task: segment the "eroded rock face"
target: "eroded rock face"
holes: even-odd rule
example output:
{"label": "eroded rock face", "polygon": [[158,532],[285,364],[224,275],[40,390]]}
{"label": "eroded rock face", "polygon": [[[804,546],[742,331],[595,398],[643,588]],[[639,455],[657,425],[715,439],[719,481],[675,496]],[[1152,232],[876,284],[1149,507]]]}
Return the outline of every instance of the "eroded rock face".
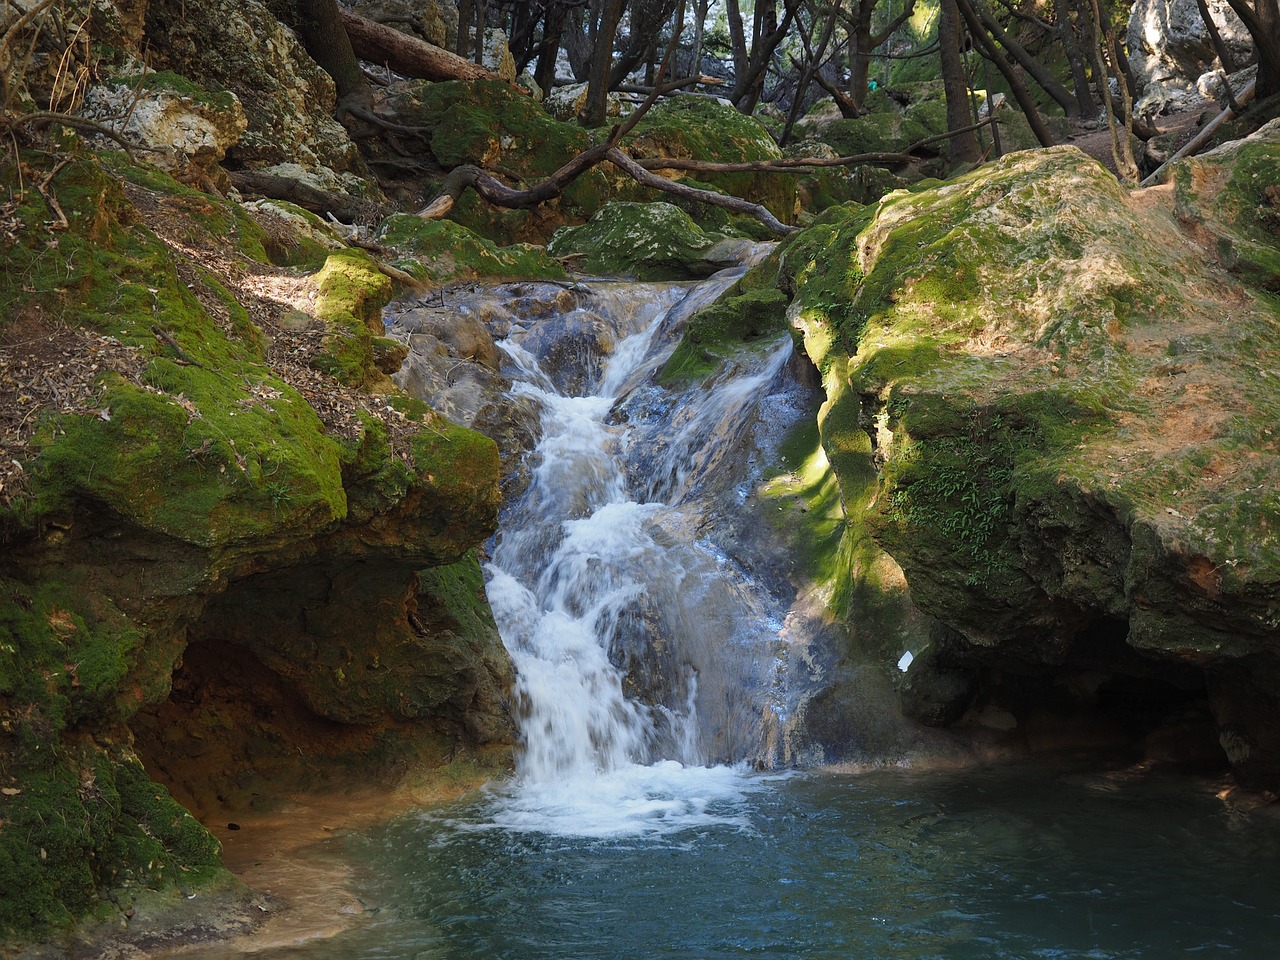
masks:
{"label": "eroded rock face", "polygon": [[[1101,168],[1070,147],[1015,155],[934,191],[890,194],[877,209],[835,211],[780,250],[780,285],[794,294],[790,312],[823,376],[829,398],[819,420],[847,509],[904,571],[913,603],[947,627],[911,641],[916,658],[904,676],[913,711],[924,720],[1004,716],[1033,736],[1052,739],[1082,714],[1103,720],[1116,738],[1137,745],[1170,725],[1201,731],[1212,724],[1239,780],[1252,786],[1280,787],[1274,645],[1280,592],[1280,552],[1272,532],[1280,520],[1274,420],[1280,388],[1268,373],[1280,322],[1273,301],[1251,292],[1277,285],[1274,215],[1266,190],[1280,164],[1280,125],[1273,123],[1254,137],[1177,169],[1178,215],[1146,194],[1129,197]],[[1218,250],[1239,251],[1225,271],[1214,263]]]}
{"label": "eroded rock face", "polygon": [[[152,163],[178,177],[194,182],[209,181],[216,176],[216,166],[245,131],[248,123],[238,99],[232,94],[213,95],[171,75],[153,74],[143,87],[141,77],[131,83],[123,79],[90,89],[86,95],[82,112],[149,150]],[[164,82],[172,78],[182,89],[171,88]]]}
{"label": "eroded rock face", "polygon": [[[1133,5],[1128,27],[1128,41],[1131,68],[1142,84],[1150,84],[1168,90],[1193,88],[1198,78],[1208,70],[1222,69],[1196,0],[1141,0]],[[1254,55],[1252,38],[1226,0],[1208,0],[1208,8],[1219,33],[1238,69],[1252,62]]]}
{"label": "eroded rock face", "polygon": [[280,23],[259,0],[224,0],[196,5],[161,0],[150,4],[146,18],[151,53],[162,61],[161,65],[210,88],[233,91],[242,103],[250,124],[229,155],[237,164],[268,169],[280,164],[297,164],[326,189],[342,188],[361,196],[368,190],[364,163],[344,128],[332,118],[336,96],[331,78],[307,56],[295,34]]}
{"label": "eroded rock face", "polygon": [[[195,270],[173,243],[221,252],[271,273],[260,230],[236,203],[185,188],[161,173],[79,153],[49,166],[69,226],[57,235],[62,259],[46,258],[48,209],[36,192],[17,205],[3,255],[16,269],[0,277],[0,342],[5,368],[58,382],[41,413],[37,432],[5,432],[7,468],[0,517],[0,819],[22,828],[0,830],[0,937],[50,934],[114,899],[124,911],[138,889],[207,883],[220,877],[218,843],[173,798],[225,813],[252,799],[375,781],[389,787],[410,770],[430,770],[454,755],[508,756],[514,734],[503,703],[511,669],[482,599],[478,562],[470,550],[494,532],[500,498],[497,445],[396,392],[377,366],[403,348],[379,335],[390,284],[367,257],[350,249],[326,255],[299,322],[256,306],[253,315],[211,270]],[[314,340],[297,354],[279,348],[291,331],[314,330]],[[66,352],[41,353],[51,334],[64,338]],[[381,391],[376,399],[356,389],[371,383]]]}

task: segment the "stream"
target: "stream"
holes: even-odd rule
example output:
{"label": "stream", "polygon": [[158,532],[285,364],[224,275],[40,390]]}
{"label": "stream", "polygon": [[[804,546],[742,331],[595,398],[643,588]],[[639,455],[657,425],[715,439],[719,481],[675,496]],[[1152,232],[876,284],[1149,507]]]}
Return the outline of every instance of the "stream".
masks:
{"label": "stream", "polygon": [[[786,586],[748,561],[759,544],[735,519],[788,430],[813,412],[813,396],[793,377],[790,338],[755,345],[709,383],[681,394],[653,382],[688,317],[733,282],[728,274],[701,286],[588,284],[597,289],[554,320],[574,341],[548,337],[547,322],[494,321],[510,403],[526,411],[531,443],[521,497],[509,503],[487,557],[486,585],[500,630],[519,673],[513,704],[521,732],[516,776],[460,803],[324,840],[314,853],[344,863],[364,913],[338,935],[264,948],[254,956],[322,960],[734,958],[1079,958],[1262,957],[1280,945],[1280,821],[1217,796],[1219,784],[1136,769],[1040,760],[965,770],[884,769],[857,775],[781,770],[779,750],[806,677],[790,638],[805,633]],[[514,303],[531,287],[504,293]]]}

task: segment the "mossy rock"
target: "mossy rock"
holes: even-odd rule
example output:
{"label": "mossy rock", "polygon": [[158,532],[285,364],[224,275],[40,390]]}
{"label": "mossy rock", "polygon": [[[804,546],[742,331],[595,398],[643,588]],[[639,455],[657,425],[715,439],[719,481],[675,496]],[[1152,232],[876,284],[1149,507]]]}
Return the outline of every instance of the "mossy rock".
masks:
{"label": "mossy rock", "polygon": [[821,139],[827,143],[841,156],[851,156],[869,153],[900,153],[913,144],[930,136],[932,131],[916,118],[896,112],[870,114],[862,117],[833,121],[821,134]]}
{"label": "mossy rock", "polygon": [[479,279],[563,279],[566,275],[564,268],[541,247],[528,244],[500,247],[463,226],[448,220],[425,220],[411,215],[397,214],[385,220],[379,231],[379,241],[405,257],[396,264],[427,284],[442,285]]}
{"label": "mossy rock", "polygon": [[689,320],[679,344],[660,372],[659,380],[670,385],[683,385],[705,379],[726,359],[762,342],[772,342],[787,329],[786,310],[788,298],[771,283],[773,271],[767,266],[749,272],[714,303],[698,312]]}
{"label": "mossy rock", "polygon": [[581,227],[566,227],[556,233],[548,247],[548,252],[557,257],[573,257],[580,260],[580,269],[593,275],[627,276],[648,280],[686,279],[707,276],[732,262],[731,252],[739,251],[744,243],[728,241],[722,235],[704,232],[683,210],[665,202],[647,203],[614,202],[608,205]]}
{"label": "mossy rock", "polygon": [[[409,586],[421,566],[455,563],[495,528],[499,500],[497,451],[493,441],[447,423],[418,404],[364,401],[363,419],[331,432],[308,398],[319,376],[268,362],[268,340],[248,310],[211,270],[177,253],[186,242],[266,260],[261,232],[235,203],[197,193],[120,156],[76,153],[57,161],[33,152],[0,170],[15,199],[0,250],[11,269],[0,273],[0,330],[7,345],[52,342],[74,359],[66,376],[71,402],[32,407],[27,420],[35,433],[9,455],[21,458],[21,478],[0,503],[0,705],[0,929],[6,937],[42,936],[106,912],[117,922],[138,890],[191,889],[225,878],[216,841],[143,771],[128,744],[140,711],[164,702],[188,641],[209,605],[231,582],[285,567],[306,583],[325,582],[349,569],[375,568],[400,594],[367,598],[374,613],[404,622]],[[370,382],[390,360],[379,314],[391,284],[366,255],[353,251],[332,254],[316,281],[317,305],[352,382]],[[49,208],[38,191],[17,188],[43,175],[67,219],[66,229],[49,230]],[[146,211],[165,207],[176,243],[163,242]],[[402,418],[394,446],[386,423]],[[299,605],[284,601],[296,623]]]}
{"label": "mossy rock", "polygon": [[3,771],[4,795],[0,797],[0,880],[7,894],[0,901],[0,936],[11,941],[69,930],[75,922],[124,910],[146,890],[195,889],[228,876],[221,865],[221,844],[161,787],[150,780],[136,758],[127,750],[99,748],[88,742],[55,751],[53,743],[39,743],[35,731],[23,731],[24,746],[9,754]]}
{"label": "mossy rock", "polygon": [[1249,138],[1227,144],[1205,155],[1175,162],[1170,175],[1176,194],[1176,216],[1214,234],[1217,255],[1223,264],[1250,282],[1269,291],[1280,292],[1280,253],[1274,240],[1280,233],[1280,195],[1277,177],[1280,172],[1280,120],[1273,120]]}
{"label": "mossy rock", "polygon": [[[962,636],[968,662],[999,669],[1056,669],[1089,622],[1125,623],[1126,645],[1182,683],[1186,665],[1267,656],[1280,566],[1280,547],[1269,533],[1280,525],[1280,461],[1271,438],[1280,409],[1280,380],[1258,372],[1279,360],[1280,304],[1265,291],[1271,274],[1255,265],[1236,272],[1254,290],[1223,288],[1224,277],[1169,216],[1132,203],[1111,175],[1072,147],[1017,153],[948,183],[889,194],[874,208],[834,207],[778,248],[776,283],[792,297],[789,312],[825,381],[830,409],[852,428],[823,435],[824,449],[839,479],[852,524],[859,525],[903,568],[915,603]],[[1178,209],[1185,222],[1255,243],[1261,258],[1277,249],[1264,200],[1276,159],[1276,130],[1180,173]],[[1280,753],[1273,719],[1276,694],[1259,688],[1239,693],[1237,700],[1273,704],[1242,719],[1225,690],[1213,706],[1224,722],[1245,725],[1256,750],[1230,753],[1239,775],[1249,783],[1280,783]]]}
{"label": "mossy rock", "polygon": [[[454,81],[399,85],[395,94],[395,111],[405,122],[432,129],[430,149],[443,170],[469,163],[492,171],[499,170],[519,187],[535,184],[591,145],[590,135],[576,124],[555,120],[531,97],[517,91],[504,82],[483,80],[471,82]],[[448,217],[494,243],[545,242],[558,226],[587,220],[608,200],[612,190],[607,174],[598,167],[584,173],[557,198],[530,210],[499,210],[469,192],[462,197]]]}

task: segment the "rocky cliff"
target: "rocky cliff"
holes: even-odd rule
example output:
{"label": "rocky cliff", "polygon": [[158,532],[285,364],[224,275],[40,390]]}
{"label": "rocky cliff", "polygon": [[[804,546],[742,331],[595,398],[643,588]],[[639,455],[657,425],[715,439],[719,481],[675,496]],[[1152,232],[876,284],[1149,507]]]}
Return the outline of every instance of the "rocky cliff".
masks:
{"label": "rocky cliff", "polygon": [[297,271],[272,264],[266,249],[285,250],[239,204],[194,191],[119,154],[97,155],[67,140],[56,154],[26,150],[0,164],[10,201],[3,208],[0,346],[3,401],[0,542],[0,929],[9,936],[55,929],[83,916],[122,917],[145,889],[188,890],[220,877],[219,844],[182,805],[223,816],[282,802],[297,793],[374,782],[388,787],[454,757],[487,757],[501,766],[514,736],[504,704],[511,670],[488,612],[474,547],[494,531],[499,500],[497,447],[484,436],[456,427],[395,389],[380,366],[395,368],[404,353],[379,335],[391,283],[366,254],[350,248],[318,254],[319,270]]}
{"label": "rocky cliff", "polygon": [[1277,665],[1280,502],[1276,501],[1280,260],[1276,173],[1280,166],[1280,127],[1274,122],[1252,137],[1176,167],[1167,185],[1128,194],[1097,164],[1071,147],[1015,154],[950,183],[891,193],[876,205],[836,207],[782,247],[738,292],[743,299],[778,289],[828,394],[819,417],[823,455],[807,490],[821,507],[824,469],[838,478],[843,517],[814,569],[833,605],[887,664],[909,651],[897,676],[907,713],[929,723],[999,727],[1035,745],[1083,731],[1157,759],[1229,762],[1240,783],[1280,789]]}

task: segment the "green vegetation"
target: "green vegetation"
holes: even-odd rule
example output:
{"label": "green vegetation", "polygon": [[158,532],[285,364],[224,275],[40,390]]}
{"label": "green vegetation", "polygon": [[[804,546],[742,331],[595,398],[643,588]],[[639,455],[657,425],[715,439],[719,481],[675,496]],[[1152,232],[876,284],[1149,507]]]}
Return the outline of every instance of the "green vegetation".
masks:
{"label": "green vegetation", "polygon": [[396,214],[386,219],[379,229],[379,242],[394,249],[404,257],[395,264],[422,281],[432,285],[443,285],[480,279],[560,279],[567,277],[564,268],[541,247],[529,244],[500,247],[464,226],[447,220],[426,220],[412,215]]}
{"label": "green vegetation", "polygon": [[607,205],[582,226],[560,228],[546,248],[553,256],[579,258],[582,272],[600,275],[624,275],[646,280],[685,279],[709,275],[715,268],[708,265],[705,258],[716,245],[725,239],[722,235],[704,232],[683,210],[665,202],[647,203],[614,202]]}

